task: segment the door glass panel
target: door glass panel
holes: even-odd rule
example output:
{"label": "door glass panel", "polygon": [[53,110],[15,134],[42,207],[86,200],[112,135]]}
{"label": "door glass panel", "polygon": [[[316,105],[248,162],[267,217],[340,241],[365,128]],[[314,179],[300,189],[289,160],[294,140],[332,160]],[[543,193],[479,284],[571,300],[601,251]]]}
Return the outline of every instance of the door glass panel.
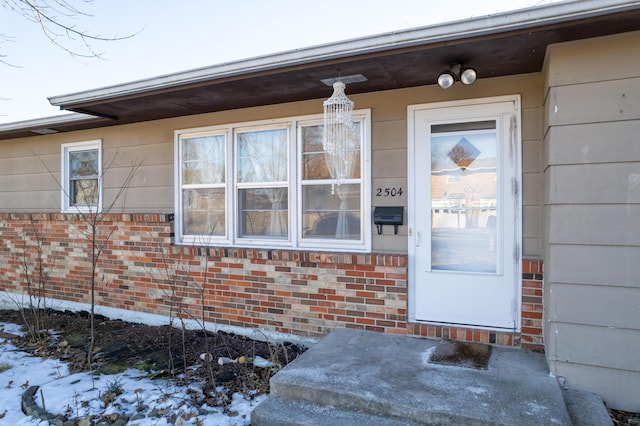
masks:
{"label": "door glass panel", "polygon": [[495,121],[482,121],[432,126],[431,143],[431,269],[435,271],[451,271],[497,273],[496,240],[497,220],[500,216],[497,195],[497,142]]}

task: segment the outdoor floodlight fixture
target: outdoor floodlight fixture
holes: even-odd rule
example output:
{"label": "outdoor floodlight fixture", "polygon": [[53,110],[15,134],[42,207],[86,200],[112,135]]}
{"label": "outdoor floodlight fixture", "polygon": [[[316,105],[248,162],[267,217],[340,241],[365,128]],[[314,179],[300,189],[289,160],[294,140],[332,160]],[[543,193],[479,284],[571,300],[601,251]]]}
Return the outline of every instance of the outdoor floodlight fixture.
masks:
{"label": "outdoor floodlight fixture", "polygon": [[438,76],[437,82],[440,87],[444,89],[447,89],[455,83],[456,79],[466,85],[473,84],[477,79],[477,73],[475,69],[468,67],[464,68],[461,63],[455,63],[451,65],[450,69],[443,72]]}

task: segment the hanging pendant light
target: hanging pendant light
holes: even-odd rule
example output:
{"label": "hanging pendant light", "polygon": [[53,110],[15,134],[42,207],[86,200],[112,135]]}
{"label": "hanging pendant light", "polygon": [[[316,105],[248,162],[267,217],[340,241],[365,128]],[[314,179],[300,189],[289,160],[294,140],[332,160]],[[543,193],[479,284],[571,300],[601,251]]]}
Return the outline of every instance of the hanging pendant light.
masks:
{"label": "hanging pendant light", "polygon": [[[331,97],[324,102],[324,130],[323,149],[327,158],[327,165],[332,178],[337,180],[337,185],[343,183],[349,176],[352,159],[350,153],[350,139],[352,136],[354,102],[349,99],[345,93],[346,86],[343,82],[338,80],[333,85],[334,92]],[[332,193],[334,193],[334,185],[332,185]]]}

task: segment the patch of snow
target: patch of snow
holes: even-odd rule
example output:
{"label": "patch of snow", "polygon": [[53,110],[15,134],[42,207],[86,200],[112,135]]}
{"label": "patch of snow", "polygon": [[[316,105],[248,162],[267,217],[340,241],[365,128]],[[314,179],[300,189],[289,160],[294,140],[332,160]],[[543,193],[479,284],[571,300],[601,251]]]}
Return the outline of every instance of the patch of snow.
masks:
{"label": "patch of snow", "polygon": [[[41,387],[36,394],[36,402],[40,407],[44,404],[48,413],[65,415],[69,417],[82,417],[117,413],[126,416],[142,414],[144,418],[129,421],[128,426],[143,426],[168,425],[167,415],[174,415],[183,426],[200,424],[205,426],[210,425],[229,426],[250,425],[250,413],[267,395],[261,395],[251,399],[241,393],[235,393],[230,401],[225,401],[226,409],[204,405],[199,406],[192,404],[195,395],[199,401],[204,398],[201,386],[180,386],[169,380],[152,380],[145,377],[146,373],[131,368],[118,375],[93,375],[88,372],[70,374],[66,365],[58,360],[40,358],[21,351],[5,339],[0,339],[0,423],[18,426],[44,426],[48,423],[25,415],[21,410],[21,397],[28,387],[35,385]],[[106,405],[103,400],[108,391],[118,386],[123,392]],[[19,335],[19,326],[0,322],[0,331]],[[219,395],[224,395],[223,388],[218,388]],[[206,395],[215,399],[217,395]],[[153,417],[157,414],[165,415],[161,417]]]}
{"label": "patch of snow", "polygon": [[22,327],[21,326],[17,324],[7,323],[0,323],[0,331],[7,333],[12,334],[19,336],[24,336],[25,333],[22,331]]}
{"label": "patch of snow", "polygon": [[432,346],[422,353],[422,363],[424,366],[431,365],[429,361],[432,355],[436,348],[436,346]]}

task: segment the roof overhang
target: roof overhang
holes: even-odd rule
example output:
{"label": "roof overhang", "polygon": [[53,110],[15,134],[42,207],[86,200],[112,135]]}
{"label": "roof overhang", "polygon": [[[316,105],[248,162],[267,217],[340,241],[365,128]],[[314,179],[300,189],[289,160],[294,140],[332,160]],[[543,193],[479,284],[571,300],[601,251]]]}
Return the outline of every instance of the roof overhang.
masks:
{"label": "roof overhang", "polygon": [[4,124],[0,124],[0,140],[25,137],[58,133],[113,125],[112,120],[108,120],[104,118],[88,115],[76,113],[66,113],[60,115],[16,122]]}
{"label": "roof overhang", "polygon": [[[348,94],[354,94],[435,84],[438,74],[454,62],[462,62],[476,68],[481,79],[541,71],[547,46],[555,43],[640,30],[640,1],[600,0],[579,0],[554,3],[549,5],[355,39],[242,60],[103,88],[49,98],[51,104],[62,109],[90,115],[93,119],[79,118],[77,123],[66,121],[58,126],[39,124],[56,131],[65,131],[145,121],[173,117],[328,97],[331,91],[321,80],[341,75],[362,74],[368,80],[348,85]],[[33,134],[28,121],[21,126],[0,125],[0,140]]]}

